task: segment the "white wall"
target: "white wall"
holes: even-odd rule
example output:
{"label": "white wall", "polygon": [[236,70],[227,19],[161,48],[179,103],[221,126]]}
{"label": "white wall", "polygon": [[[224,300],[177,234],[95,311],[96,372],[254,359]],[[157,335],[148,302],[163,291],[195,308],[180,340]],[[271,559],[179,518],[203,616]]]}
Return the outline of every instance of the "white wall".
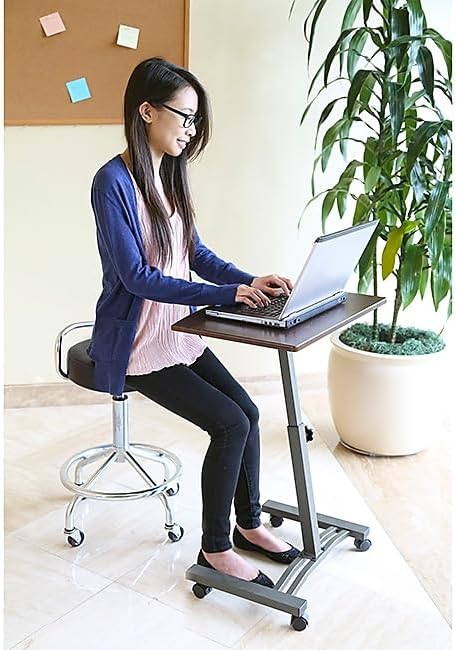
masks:
{"label": "white wall", "polygon": [[[315,120],[298,127],[308,88],[302,30],[303,17],[312,0],[298,1],[292,20],[288,21],[289,0],[191,0],[190,68],[209,90],[214,116],[214,136],[203,157],[190,170],[201,238],[221,255],[255,274],[277,272],[294,276],[311,241],[320,231],[320,213],[318,205],[306,215],[302,229],[297,233],[297,224],[303,205],[309,199]],[[5,260],[5,384],[52,382],[57,380],[53,365],[53,345],[56,332],[70,321],[92,319],[100,287],[100,270],[88,192],[93,174],[106,160],[124,148],[122,126],[77,126],[69,127],[8,127],[5,132],[6,199]],[[275,351],[215,341],[210,343],[235,374],[245,377],[278,373]],[[328,343],[324,340],[295,356],[298,371],[325,371]],[[320,61],[332,42],[340,24],[343,3],[331,0],[327,10],[329,28],[316,45],[316,61]],[[439,329],[444,320],[443,314],[436,316],[428,306],[406,311],[402,321]],[[433,26],[448,34],[450,0],[433,4]],[[428,12],[431,0],[422,3]],[[331,226],[341,227],[337,219]]]}

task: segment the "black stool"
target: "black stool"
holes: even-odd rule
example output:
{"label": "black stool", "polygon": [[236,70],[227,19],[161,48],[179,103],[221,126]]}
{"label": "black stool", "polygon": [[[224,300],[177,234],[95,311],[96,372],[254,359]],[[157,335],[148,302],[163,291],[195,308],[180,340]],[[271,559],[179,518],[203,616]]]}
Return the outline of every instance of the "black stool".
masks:
{"label": "black stool", "polygon": [[[149,445],[129,442],[128,419],[128,396],[124,394],[133,390],[127,387],[122,395],[112,397],[113,431],[113,442],[83,450],[70,457],[63,465],[60,471],[60,477],[64,486],[75,494],[66,510],[64,533],[69,544],[74,547],[81,545],[84,539],[84,533],[74,525],[74,517],[76,506],[86,499],[113,500],[131,500],[151,496],[158,496],[165,510],[165,528],[172,543],[180,540],[184,531],[182,527],[175,523],[167,498],[176,495],[179,489],[178,479],[182,472],[182,465],[177,456],[161,448]],[[61,361],[62,343],[65,336],[76,329],[93,327],[93,322],[80,322],[69,325],[58,334],[55,346],[56,369],[60,376],[90,390],[96,390],[94,383],[94,365],[87,353],[90,339],[78,343],[69,348],[67,355],[67,371],[63,371]],[[148,485],[148,489],[124,492],[111,492],[97,491],[91,486],[102,473],[113,462],[128,462]],[[135,456],[142,457],[163,465],[164,478],[159,482],[155,482],[141,465]],[[102,464],[88,477],[83,479],[83,468],[102,459]]]}

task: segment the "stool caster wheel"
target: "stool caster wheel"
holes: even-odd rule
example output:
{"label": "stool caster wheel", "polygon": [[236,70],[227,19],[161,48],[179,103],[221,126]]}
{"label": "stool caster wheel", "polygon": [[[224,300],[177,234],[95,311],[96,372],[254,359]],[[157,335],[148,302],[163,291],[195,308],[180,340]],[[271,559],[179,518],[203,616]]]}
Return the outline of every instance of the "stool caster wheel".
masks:
{"label": "stool caster wheel", "polygon": [[184,533],[184,530],[182,526],[179,526],[175,524],[175,525],[172,530],[169,531],[168,534],[170,541],[175,542],[179,541],[182,537]]}
{"label": "stool caster wheel", "polygon": [[292,615],[291,620],[291,625],[293,629],[297,631],[301,631],[305,630],[309,623],[307,618],[303,616],[301,617]]}
{"label": "stool caster wheel", "polygon": [[196,583],[192,586],[192,590],[194,594],[197,598],[202,599],[209,594],[212,590],[212,588],[198,583]]}
{"label": "stool caster wheel", "polygon": [[284,520],[284,518],[280,516],[272,515],[270,517],[270,522],[271,526],[275,528],[279,527],[283,524]]}
{"label": "stool caster wheel", "polygon": [[180,485],[179,487],[179,483],[177,483],[175,487],[171,487],[166,490],[165,493],[168,494],[166,495],[171,497],[176,495],[179,491]]}
{"label": "stool caster wheel", "polygon": [[356,540],[358,539],[354,540],[354,545],[359,551],[363,552],[367,551],[371,546],[372,544],[371,540],[367,539],[363,540]]}
{"label": "stool caster wheel", "polygon": [[77,547],[81,545],[83,542],[85,537],[83,532],[78,529],[74,529],[70,535],[67,535],[67,541],[69,545],[73,547]]}

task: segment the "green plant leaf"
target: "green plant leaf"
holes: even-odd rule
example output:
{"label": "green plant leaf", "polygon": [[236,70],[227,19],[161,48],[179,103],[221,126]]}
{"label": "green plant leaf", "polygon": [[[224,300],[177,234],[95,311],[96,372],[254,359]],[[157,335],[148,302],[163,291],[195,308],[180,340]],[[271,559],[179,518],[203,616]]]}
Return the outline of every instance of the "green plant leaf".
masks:
{"label": "green plant leaf", "polygon": [[[313,88],[320,74],[324,68],[325,64],[325,60],[319,67],[312,80],[307,93],[307,97],[309,98],[311,94]],[[308,68],[309,70],[309,65]]]}
{"label": "green plant leaf", "polygon": [[[391,10],[391,39],[394,40],[402,36],[409,35],[409,20],[408,11],[405,6],[399,9],[393,8]],[[406,43],[395,48],[394,54],[396,61],[397,69],[400,69],[404,58],[408,50],[407,44]]]}
{"label": "green plant leaf", "polygon": [[392,138],[393,145],[396,145],[398,136],[404,121],[405,99],[403,86],[394,82],[388,82],[388,99],[390,114],[390,119]]}
{"label": "green plant leaf", "polygon": [[376,247],[378,239],[375,235],[370,240],[361,257],[359,263],[359,283],[367,276],[372,279],[373,277],[373,271],[372,267],[373,257]]}
{"label": "green plant leaf", "polygon": [[288,18],[289,16],[289,20],[291,16],[296,2],[296,0],[292,0],[292,3],[289,11],[289,15]]}
{"label": "green plant leaf", "polygon": [[425,231],[425,238],[428,239],[442,216],[448,192],[449,192],[449,182],[437,181],[431,192],[424,217]]}
{"label": "green plant leaf", "polygon": [[432,105],[434,107],[434,99],[433,95],[434,89],[434,64],[432,55],[428,48],[424,46],[420,46],[419,49],[417,63],[419,76]]}
{"label": "green plant leaf", "polygon": [[451,141],[450,135],[446,129],[441,129],[438,133],[438,138],[442,151],[443,158],[449,157],[451,150],[451,146],[452,142]]}
{"label": "green plant leaf", "polygon": [[328,129],[323,138],[322,145],[321,170],[325,172],[331,153],[333,147],[335,143],[340,135],[340,130],[342,125],[345,121],[344,117],[340,119]]}
{"label": "green plant leaf", "polygon": [[312,22],[309,40],[308,55],[308,64],[309,64],[314,38],[315,31],[317,22],[322,11],[324,7],[327,3],[327,0],[320,0],[320,1],[315,11]]}
{"label": "green plant leaf", "polygon": [[373,0],[363,0],[363,17],[365,25],[367,24],[371,10],[373,7]]}
{"label": "green plant leaf", "polygon": [[360,58],[360,55],[363,51],[368,35],[368,31],[364,28],[360,28],[352,37],[348,45],[347,60],[347,71],[349,79],[352,80],[354,76],[356,68]]}
{"label": "green plant leaf", "polygon": [[432,268],[436,268],[443,250],[445,239],[446,215],[443,210],[438,221],[428,237],[427,244],[431,262]]}
{"label": "green plant leaf", "polygon": [[324,86],[327,86],[328,82],[328,78],[331,66],[337,52],[341,44],[348,35],[355,31],[355,28],[350,28],[352,29],[345,30],[338,36],[337,40],[333,46],[330,50],[325,60],[324,71]]}
{"label": "green plant leaf", "polygon": [[[426,28],[425,19],[420,0],[407,0],[407,8],[409,16],[409,27],[411,36],[422,36],[425,26]],[[412,40],[410,48],[410,60],[409,62],[410,68],[416,63],[420,45],[420,41]]]}
{"label": "green plant leaf", "polygon": [[422,270],[423,253],[421,247],[415,244],[411,244],[406,247],[401,266],[401,293],[403,309],[406,309],[413,300],[419,289]]}
{"label": "green plant leaf", "polygon": [[371,208],[371,202],[368,196],[362,193],[358,197],[357,199],[353,217],[353,225],[354,225],[368,221],[369,216]]}
{"label": "green plant leaf", "polygon": [[[360,91],[360,100],[361,108],[365,109],[371,108],[373,111],[372,96],[374,93],[374,85],[376,81],[376,77],[374,74],[370,74],[366,79]],[[378,120],[379,113],[375,109],[374,112]]]}
{"label": "green plant leaf", "polygon": [[382,51],[388,51],[396,48],[400,45],[406,44],[412,46],[410,45],[416,44],[418,48],[424,40],[424,36],[417,36],[408,35],[402,36],[397,38],[386,44],[382,47]]}
{"label": "green plant leaf", "polygon": [[451,277],[452,269],[451,248],[450,246],[446,246],[435,269],[432,269],[431,274],[431,284],[432,294],[435,310],[437,311],[440,303],[446,296],[451,287]]}
{"label": "green plant leaf", "polygon": [[373,269],[370,263],[366,270],[363,274],[360,269],[360,262],[359,264],[359,277],[357,291],[360,293],[368,293],[371,286],[373,282]]}
{"label": "green plant leaf", "polygon": [[369,168],[369,169],[365,179],[365,193],[368,194],[371,192],[376,185],[379,179],[381,172],[381,168],[377,166],[373,166]]}
{"label": "green plant leaf", "polygon": [[[362,0],[351,0],[345,12],[341,26],[340,31],[344,31],[352,27],[362,4]],[[340,74],[342,73],[344,62],[344,54],[342,51],[340,54]],[[345,41],[343,44],[345,45]]]}
{"label": "green plant leaf", "polygon": [[341,126],[339,144],[340,151],[345,161],[347,158],[347,149],[350,130],[352,124],[352,120],[346,119],[344,123]]}
{"label": "green plant leaf", "polygon": [[366,180],[366,175],[370,167],[377,166],[377,154],[376,150],[378,142],[374,137],[368,137],[365,145],[363,162],[364,166],[364,180]]}
{"label": "green plant leaf", "polygon": [[425,95],[425,91],[426,90],[422,89],[421,90],[415,91],[412,95],[405,98],[405,113],[414,106],[416,105],[420,98],[424,96]]}
{"label": "green plant leaf", "polygon": [[[318,126],[317,127],[316,132],[315,147],[319,132],[322,125],[328,118],[337,102],[346,98],[340,97],[333,100],[326,106],[322,112],[318,122]],[[301,126],[302,121],[300,121]]]}
{"label": "green plant leaf", "polygon": [[427,181],[424,173],[419,161],[417,159],[411,171],[410,180],[413,190],[416,202],[420,204],[424,198],[427,185]]}
{"label": "green plant leaf", "polygon": [[368,70],[359,70],[355,74],[350,86],[348,94],[347,111],[348,118],[352,117],[355,103],[362,87],[367,78],[372,72]]}
{"label": "green plant leaf", "polygon": [[422,34],[425,27],[426,27],[425,16],[421,4],[420,0],[407,0],[406,3],[409,15],[410,33],[414,35]]}
{"label": "green plant leaf", "polygon": [[369,32],[372,39],[374,43],[377,47],[381,49],[384,46],[381,36],[383,34],[383,30],[382,27],[378,27],[380,28],[369,28]]}
{"label": "green plant leaf", "polygon": [[304,23],[304,27],[303,29],[305,38],[308,42],[309,44],[309,38],[307,35],[307,29],[308,23],[316,7],[319,3],[322,0],[315,0],[315,1],[312,7],[307,15]]}
{"label": "green plant leaf", "polygon": [[321,218],[322,228],[324,231],[326,221],[332,209],[337,196],[337,191],[332,189],[326,195],[322,204]]}
{"label": "green plant leaf", "polygon": [[424,121],[416,131],[412,140],[409,145],[407,153],[407,164],[406,168],[407,174],[410,174],[412,168],[416,160],[426,147],[431,138],[435,135],[442,126],[443,123],[438,122]]}
{"label": "green plant leaf", "polygon": [[447,69],[448,78],[452,80],[452,43],[448,40],[443,37],[440,33],[433,29],[430,28],[423,31],[428,37],[432,39],[439,48],[443,56]]}
{"label": "green plant leaf", "polygon": [[426,266],[422,269],[421,273],[420,282],[420,286],[419,286],[421,298],[423,299],[428,285],[429,272],[429,268],[430,267]]}
{"label": "green plant leaf", "polygon": [[347,198],[348,193],[358,167],[362,165],[362,163],[356,160],[352,160],[347,166],[340,176],[339,180],[336,187],[344,191],[338,193],[337,198],[337,205],[340,218],[343,217],[346,210]]}

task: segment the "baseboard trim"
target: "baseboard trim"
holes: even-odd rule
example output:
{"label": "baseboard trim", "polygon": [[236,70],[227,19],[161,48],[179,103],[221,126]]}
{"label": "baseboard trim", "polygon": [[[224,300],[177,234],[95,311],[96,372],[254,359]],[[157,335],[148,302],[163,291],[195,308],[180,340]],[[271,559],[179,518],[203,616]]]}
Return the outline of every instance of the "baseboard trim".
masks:
{"label": "baseboard trim", "polygon": [[22,385],[5,385],[4,390],[4,409],[35,407],[69,405],[99,404],[109,402],[111,397],[107,394],[89,390],[80,387],[72,383],[59,382],[59,383],[28,384]]}
{"label": "baseboard trim", "polygon": [[[52,406],[101,404],[112,401],[110,395],[82,388],[70,382],[15,385],[4,385],[4,409]],[[256,377],[239,377],[238,379],[252,395],[265,394],[272,394],[282,390],[280,376],[276,374]],[[310,373],[298,375],[297,379],[300,390],[321,390],[326,388],[326,373]]]}

